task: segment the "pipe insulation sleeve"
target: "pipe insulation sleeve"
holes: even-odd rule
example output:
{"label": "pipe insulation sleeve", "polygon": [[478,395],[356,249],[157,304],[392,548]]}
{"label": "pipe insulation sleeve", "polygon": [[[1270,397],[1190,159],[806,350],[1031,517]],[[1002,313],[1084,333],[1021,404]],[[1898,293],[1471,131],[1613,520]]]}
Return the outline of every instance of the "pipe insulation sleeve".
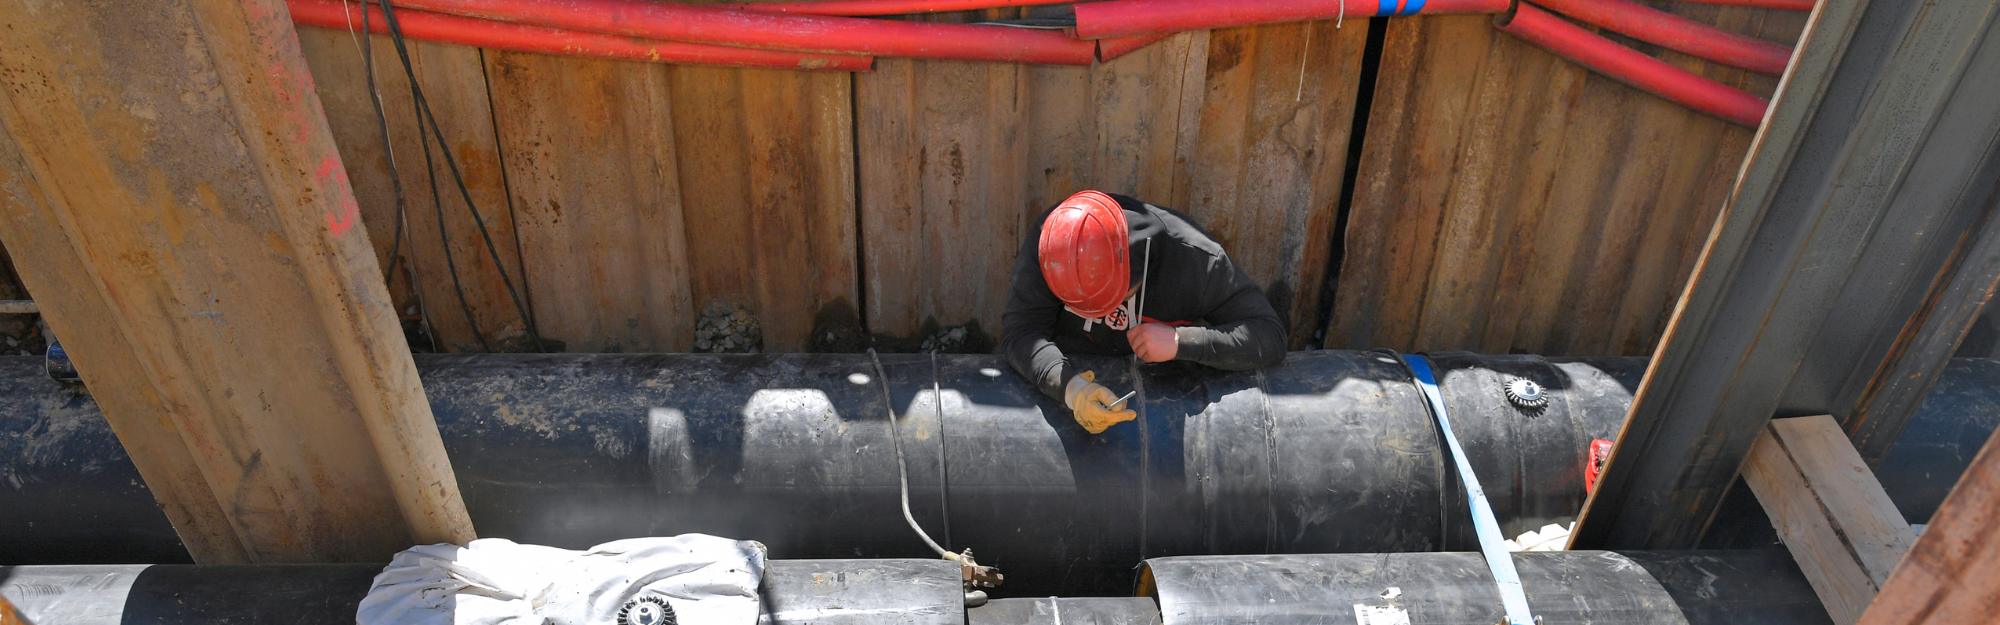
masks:
{"label": "pipe insulation sleeve", "polygon": [[1074,39],[1058,31],[991,26],[785,14],[646,0],[401,0],[397,5],[435,12],[500,21],[654,39],[801,52],[1070,65],[1090,65],[1096,49],[1091,42]]}
{"label": "pipe insulation sleeve", "polygon": [[1536,0],[1537,5],[1578,20],[1669,49],[1712,61],[1773,76],[1783,74],[1792,54],[1791,47],[1723,29],[1627,0]]}
{"label": "pipe insulation sleeve", "polygon": [[1522,2],[1511,19],[1495,20],[1500,30],[1615,80],[1675,103],[1746,127],[1755,128],[1761,124],[1769,102],[1765,99],[1684,70],[1626,47],[1575,25],[1533,5]]}
{"label": "pipe insulation sleeve", "polygon": [[[411,39],[512,51],[650,62],[811,70],[870,71],[873,59],[865,56],[799,53],[646,39],[476,19],[399,7],[397,15],[403,34]],[[292,18],[296,24],[339,30],[357,30],[361,27],[363,9],[367,11],[371,33],[388,34],[388,27],[379,5],[341,0],[287,0]]]}
{"label": "pipe insulation sleeve", "polygon": [[1075,4],[1076,36],[1088,39],[1154,34],[1260,24],[1355,17],[1457,13],[1498,14],[1508,11],[1510,0],[1297,0],[1281,2],[1266,0],[1109,0]]}

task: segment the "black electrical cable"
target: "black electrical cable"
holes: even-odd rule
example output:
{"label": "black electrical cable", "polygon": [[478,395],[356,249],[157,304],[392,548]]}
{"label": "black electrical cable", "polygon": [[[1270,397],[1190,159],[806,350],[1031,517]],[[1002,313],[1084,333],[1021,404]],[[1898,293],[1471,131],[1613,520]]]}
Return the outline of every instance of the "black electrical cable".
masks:
{"label": "black electrical cable", "polygon": [[[438,230],[448,270],[457,299],[468,324],[482,352],[492,352],[491,348],[483,334],[464,294],[461,280],[453,256],[440,195],[438,189],[432,156],[430,136],[420,133],[420,140],[425,155],[426,171],[438,223]],[[422,108],[418,107],[420,128],[423,120]],[[449,153],[448,147],[439,146]]]}
{"label": "black electrical cable", "polygon": [[[492,351],[482,332],[464,293],[461,279],[451,249],[430,146],[430,135],[421,131],[427,119],[428,104],[418,83],[405,41],[401,35],[400,26],[390,2],[384,1],[382,5],[387,29],[396,48],[410,86],[413,108],[419,126],[419,136],[425,159],[427,176],[438,221],[438,228],[449,275],[462,312],[482,352]],[[451,153],[440,132],[438,140],[448,159]],[[457,179],[460,189],[464,188],[462,179]],[[435,124],[434,118],[429,118],[430,123]]]}
{"label": "black electrical cable", "polygon": [[[383,0],[378,3],[382,7],[388,32],[395,45],[409,81],[414,105],[417,111],[420,134],[424,140],[427,169],[431,171],[434,203],[438,206],[440,235],[447,240],[445,251],[448,266],[465,315],[484,351],[490,351],[464,298],[460,279],[452,259],[438,192],[429,148],[430,140],[434,135],[460,194],[476,224],[487,249],[533,344],[532,351],[541,352],[544,346],[535,323],[509,274],[486,225],[470,195],[462,174],[419,84],[391,1]],[[421,131],[427,121],[431,132],[426,134]]]}
{"label": "black electrical cable", "polygon": [[926,545],[945,559],[964,564],[963,556],[948,551],[931,538],[914,518],[910,506],[908,470],[902,447],[898,421],[894,408],[894,402],[888,386],[888,378],[876,352],[872,347],[867,350],[876,374],[876,378],[882,388],[889,427],[892,437],[893,447],[898,469],[902,514],[907,524]]}
{"label": "black electrical cable", "polygon": [[404,235],[406,220],[406,202],[401,182],[385,111],[381,101],[379,88],[375,80],[370,23],[370,13],[364,5],[361,18],[362,53],[369,95],[377,121],[387,160],[395,201],[395,218],[396,224],[392,241],[391,261],[385,274],[385,283],[393,281],[400,259],[400,249]]}
{"label": "black electrical cable", "polygon": [[[395,233],[392,240],[391,261],[385,273],[385,284],[392,282],[400,263],[400,250],[407,226],[407,204],[389,128],[376,75],[372,52],[373,48],[370,12],[363,8],[360,34],[358,38],[364,62],[365,79],[371,104],[376,115],[395,198]],[[426,316],[422,321],[425,333],[434,352],[438,351],[436,331],[430,325],[430,321]],[[422,299],[422,289],[413,271],[411,283],[412,292],[421,305]]]}
{"label": "black electrical cable", "polygon": [[943,545],[948,548],[952,543],[950,524],[951,517],[949,507],[949,473],[947,465],[947,454],[944,447],[945,437],[945,417],[941,387],[941,373],[936,356],[938,352],[935,346],[930,352],[930,360],[932,372],[934,406],[938,422],[938,438],[940,442],[938,465],[940,484],[940,516],[945,520],[942,533],[944,538]]}

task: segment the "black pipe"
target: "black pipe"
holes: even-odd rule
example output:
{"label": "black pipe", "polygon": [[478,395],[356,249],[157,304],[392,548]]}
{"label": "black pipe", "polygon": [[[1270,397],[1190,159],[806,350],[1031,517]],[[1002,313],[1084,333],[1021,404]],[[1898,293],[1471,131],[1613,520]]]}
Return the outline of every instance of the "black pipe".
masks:
{"label": "black pipe", "polygon": [[[1205,623],[1343,622],[1354,604],[1404,606],[1417,623],[1488,623],[1497,621],[1498,599],[1477,553],[1424,553],[1168,558],[1147,561],[1151,597],[1002,599],[966,611],[955,565],[941,560],[881,560],[769,561],[760,591],[765,623],[872,623],[1006,625],[1152,625],[1188,622],[1190,615]],[[242,623],[349,624],[379,565],[328,564],[324,565],[116,565],[0,567],[0,593],[43,625]],[[1707,552],[1582,552],[1517,554],[1517,562],[1533,608],[1550,623],[1588,622],[1669,623],[1677,612],[1690,625],[1819,625],[1829,622],[1809,585],[1783,550]],[[1394,599],[1382,597],[1393,585]]]}
{"label": "black pipe", "polygon": [[994,600],[983,606],[966,610],[967,625],[1161,625],[1161,618],[1157,603],[1152,599],[1144,597],[1045,597]]}
{"label": "black pipe", "polygon": [[[1009,573],[1001,596],[1115,594],[1130,586],[1132,566],[1147,557],[1200,554],[1424,551],[1474,547],[1462,500],[1438,450],[1436,433],[1403,369],[1382,353],[1320,351],[1291,354],[1285,366],[1236,374],[1177,364],[1130,367],[1121,359],[1090,362],[1113,389],[1139,388],[1140,420],[1092,437],[993,357],[900,355],[883,356],[893,405],[901,416],[917,517],[931,532]],[[577,549],[616,538],[696,531],[765,542],[781,558],[929,556],[901,519],[881,389],[864,355],[419,355],[420,371],[472,517],[481,535]],[[31,358],[0,358],[0,465],[0,563],[185,561],[185,555],[85,392],[43,377]],[[1612,438],[1645,364],[1637,358],[1558,360],[1449,353],[1434,356],[1457,428],[1509,534],[1568,519],[1582,503],[1583,449],[1592,438]],[[1535,411],[1509,405],[1499,386],[1510,376],[1534,380],[1550,390],[1551,405]],[[1969,406],[1928,404],[1911,428],[1973,429]],[[1942,477],[1963,472],[1963,461],[1941,456],[1900,464],[1890,466]],[[2000,380],[2000,367],[1963,367],[1951,368]],[[934,382],[945,390],[942,421],[931,395]],[[939,465],[950,467],[947,494]]]}
{"label": "black pipe", "polygon": [[[1180,363],[1132,368],[1122,359],[1088,361],[1107,386],[1138,390],[1139,421],[1091,436],[994,356],[893,355],[882,358],[892,403],[902,420],[916,519],[1011,575],[999,595],[1115,594],[1130,586],[1132,565],[1147,557],[1176,554],[1425,551],[1476,545],[1445,465],[1434,427],[1402,366],[1383,353],[1321,351],[1292,354],[1283,367],[1234,374]],[[481,534],[574,548],[620,537],[693,531],[761,540],[780,557],[909,557],[926,551],[898,516],[896,472],[879,382],[865,357],[836,355],[726,356],[570,356],[444,357],[427,362],[424,379],[472,515]],[[1510,477],[1489,489],[1509,531],[1519,532],[1573,516],[1583,501],[1582,452],[1591,437],[1612,437],[1641,364],[1621,358],[1608,365],[1452,354],[1439,357],[1444,383],[1477,469]],[[1538,412],[1495,405],[1503,373],[1527,377],[1549,388],[1558,401]],[[931,392],[934,382],[945,391],[942,420]],[[949,466],[948,492],[938,467]],[[1601,368],[1631,374],[1625,382]]]}
{"label": "black pipe", "polygon": [[[1359,620],[1358,613],[1406,618],[1411,623],[1493,623],[1505,621],[1494,580],[1478,553],[1442,553],[1201,556],[1152,559],[1144,564],[1140,593],[1156,598],[1164,624],[1313,624]],[[1676,625],[1828,625],[1830,621],[1811,588],[1785,550],[1620,553],[1596,551],[1518,553],[1513,556],[1532,612],[1545,623],[1608,623]]]}
{"label": "black pipe", "polygon": [[[105,565],[0,567],[0,592],[32,622],[42,625],[223,624],[353,625],[358,605],[383,567],[370,564],[319,564],[311,565]],[[759,588],[761,623],[780,625],[790,623],[836,625],[895,623],[910,625],[963,625],[964,617],[958,565],[941,560],[769,560]]]}

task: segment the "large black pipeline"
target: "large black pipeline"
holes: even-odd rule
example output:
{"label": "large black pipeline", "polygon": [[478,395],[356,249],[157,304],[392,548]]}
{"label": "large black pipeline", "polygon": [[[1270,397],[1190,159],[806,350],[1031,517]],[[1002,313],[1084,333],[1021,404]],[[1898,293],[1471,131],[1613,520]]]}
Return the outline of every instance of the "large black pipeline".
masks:
{"label": "large black pipeline", "polygon": [[[762,541],[780,558],[922,557],[928,553],[901,520],[882,383],[903,426],[917,519],[949,549],[970,548],[1009,575],[999,595],[1107,595],[1129,590],[1135,564],[1150,557],[1205,554],[1394,552],[1473,548],[1463,499],[1439,451],[1437,434],[1405,369],[1384,353],[1320,351],[1291,354],[1284,366],[1236,374],[1177,364],[1131,367],[1122,359],[1089,362],[1112,389],[1139,389],[1138,420],[1092,437],[993,356],[884,355],[886,382],[861,355],[420,355],[418,365],[472,518],[481,535],[573,548],[625,537],[699,532]],[[46,379],[32,359],[0,360],[0,493],[0,563],[186,561],[180,547],[85,392]],[[1582,503],[1585,448],[1592,438],[1612,438],[1646,362],[1635,358],[1568,360],[1449,353],[1433,356],[1456,425],[1508,534],[1568,520]],[[1944,407],[1927,405],[1910,431],[1991,431],[1997,404],[1972,402],[1961,394]],[[1540,411],[1513,407],[1500,389],[1509,377],[1527,378],[1550,390],[1551,404]],[[1931,456],[1900,464],[1894,451],[1886,465],[1948,481],[1963,470],[1964,459]],[[1945,377],[1974,375],[1975,387],[2000,390],[2000,368],[1957,365]],[[1936,503],[1897,501],[1906,511]]]}
{"label": "large black pipeline", "polygon": [[[1155,598],[1164,625],[1205,624],[1303,625],[1354,621],[1364,612],[1385,622],[1486,624],[1505,621],[1494,580],[1479,553],[1346,554],[1175,557],[1148,560],[1142,572],[1141,593]],[[1826,625],[1831,622],[1806,579],[1783,549],[1694,552],[1618,552],[1596,551],[1516,553],[1513,557],[1533,614],[1545,623],[1616,623],[1634,625]]]}
{"label": "large black pipeline", "polygon": [[[43,625],[226,624],[353,625],[357,608],[382,565],[362,564],[311,565],[75,565],[0,567],[0,594],[16,605],[31,622]],[[903,625],[963,625],[963,598],[957,565],[939,559],[769,561],[759,588],[763,624],[857,625],[888,623]]]}
{"label": "large black pipeline", "polygon": [[966,625],[1161,625],[1161,617],[1156,601],[1145,597],[1042,597],[1038,598],[1014,598],[993,600],[982,606],[970,608],[966,611]]}
{"label": "large black pipeline", "polygon": [[[765,623],[946,625],[1154,625],[1182,623],[1317,623],[1346,621],[1354,604],[1402,606],[1416,623],[1489,623],[1497,621],[1498,596],[1477,553],[1425,553],[1167,558],[1146,562],[1152,597],[1003,599],[965,610],[955,565],[941,560],[872,560],[770,561],[760,591]],[[189,624],[232,623],[349,624],[379,565],[112,565],[0,567],[0,592],[38,623],[50,625]],[[1691,625],[1822,625],[1828,621],[1809,585],[1783,550],[1711,552],[1587,552],[1519,554],[1515,557],[1535,611],[1550,623],[1687,623]]]}

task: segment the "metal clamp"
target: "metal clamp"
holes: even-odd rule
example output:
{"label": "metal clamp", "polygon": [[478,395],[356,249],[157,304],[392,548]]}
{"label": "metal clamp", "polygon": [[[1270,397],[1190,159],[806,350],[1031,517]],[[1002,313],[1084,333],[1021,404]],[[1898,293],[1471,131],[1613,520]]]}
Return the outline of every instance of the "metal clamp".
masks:
{"label": "metal clamp", "polygon": [[1533,617],[1510,552],[1505,549],[1496,518],[1479,482],[1473,471],[1460,443],[1453,432],[1442,396],[1427,360],[1420,355],[1400,355],[1426,399],[1428,407],[1440,427],[1460,477],[1465,485],[1481,552],[1497,585],[1509,625],[1536,625],[1540,620]]}

